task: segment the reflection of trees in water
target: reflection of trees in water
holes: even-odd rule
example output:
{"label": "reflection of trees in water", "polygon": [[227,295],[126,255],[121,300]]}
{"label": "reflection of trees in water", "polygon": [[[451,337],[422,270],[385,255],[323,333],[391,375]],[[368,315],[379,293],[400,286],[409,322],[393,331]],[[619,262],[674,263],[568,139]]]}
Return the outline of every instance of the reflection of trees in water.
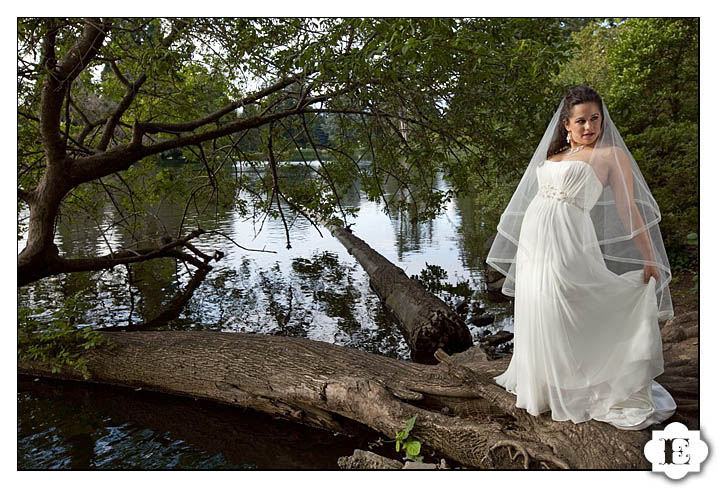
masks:
{"label": "reflection of trees in water", "polygon": [[301,288],[307,295],[311,293],[312,301],[319,305],[329,317],[337,318],[339,328],[351,337],[362,327],[356,318],[359,312],[356,308],[356,303],[362,295],[354,285],[353,272],[356,268],[356,264],[351,267],[339,262],[338,255],[326,251],[314,255],[311,259],[295,258],[292,263],[292,267],[301,284]]}
{"label": "reflection of trees in water", "polygon": [[[178,260],[165,258],[145,263],[119,267],[101,272],[82,272],[47,278],[18,290],[20,302],[26,305],[44,306],[51,311],[65,299],[79,292],[94,309],[87,311],[87,323],[119,326],[127,324],[129,318],[134,323],[146,321],[158,313],[170,297],[189,280],[189,269]],[[238,216],[232,206],[196,205],[186,206],[192,189],[179,188],[173,198],[150,205],[140,217],[143,226],[134,229],[116,207],[108,202],[93,202],[106,195],[96,196],[89,192],[80,205],[87,206],[97,205],[93,216],[62,215],[58,221],[57,238],[61,256],[80,257],[126,248],[155,245],[172,230],[177,230],[184,218],[184,229],[198,227],[207,230],[216,230],[227,233],[227,227]],[[319,178],[316,171],[299,162],[279,167],[280,176],[292,185],[300,187],[308,181]],[[200,249],[226,249],[234,247],[232,243],[217,236],[200,238]],[[361,198],[354,185],[348,188],[341,200],[343,207],[354,207],[359,205]],[[233,276],[221,260],[209,276],[224,280],[216,275]],[[118,202],[124,197],[111,186],[110,194]],[[248,172],[243,178],[258,181],[260,177]],[[111,223],[124,223],[108,232]],[[218,289],[217,294],[229,293],[227,289]],[[241,192],[236,198],[250,198]],[[204,322],[201,318],[194,318],[197,324]],[[216,316],[215,311],[208,311],[209,316]],[[299,226],[309,226],[306,222],[299,222]],[[241,242],[244,237],[232,236]],[[149,171],[153,175],[158,169]]]}
{"label": "reflection of trees in water", "polygon": [[344,262],[334,252],[320,251],[307,258],[297,257],[291,261],[291,268],[283,269],[279,262],[267,268],[258,268],[253,260],[245,257],[237,269],[222,269],[212,272],[191,299],[181,318],[167,326],[174,329],[192,329],[200,327],[207,329],[314,338],[398,358],[408,358],[408,349],[390,313],[371,290],[363,272],[354,261]]}
{"label": "reflection of trees in water", "polygon": [[358,438],[351,438],[277,419],[265,414],[212,403],[116,388],[41,381],[35,382],[23,377],[18,382],[18,469],[90,468],[121,469],[135,468],[144,469],[190,468],[197,469],[336,469],[336,459],[378,437],[375,433],[357,427]]}
{"label": "reflection of trees in water", "polygon": [[[258,271],[260,287],[265,296],[264,300],[267,304],[267,312],[276,324],[272,334],[288,336],[307,337],[307,328],[311,326],[300,321],[293,320],[295,296],[291,281],[282,275],[279,263],[277,263],[269,270],[262,270]],[[296,313],[301,314],[299,303]]]}
{"label": "reflection of trees in water", "polygon": [[406,253],[420,252],[424,244],[433,241],[436,232],[434,219],[418,219],[428,206],[421,203],[420,199],[426,196],[429,189],[445,191],[449,189],[439,172],[433,172],[429,178],[420,185],[412,184],[404,185],[396,178],[388,177],[383,187],[389,207],[389,214],[395,233],[395,241],[398,257],[400,261]]}
{"label": "reflection of trees in water", "polygon": [[[394,332],[393,319],[368,287],[364,273],[356,270],[356,262],[342,263],[334,253],[319,252],[312,255],[291,260],[291,268],[281,269],[279,263],[259,270],[255,261],[248,257],[218,262],[177,319],[159,328],[178,329],[216,329],[310,337],[380,353],[401,357],[406,347],[399,333]],[[81,291],[88,305],[83,324],[118,326],[150,320],[190,278],[188,268],[176,259],[166,258],[97,273],[79,273],[49,278],[19,290],[21,303],[39,302],[49,310],[56,309],[63,299]],[[409,204],[403,212],[393,205],[389,215],[392,222],[399,258],[408,252],[420,252],[426,243],[439,238],[435,221],[418,222]],[[181,198],[159,202],[152,210],[144,228],[131,234],[120,229],[113,235],[113,246],[132,246],[137,239],[159,240],[165,229],[176,229],[185,210]],[[458,241],[460,257],[465,268],[478,270],[480,265],[485,229],[473,211],[472,197],[455,199],[461,225]],[[64,219],[59,224],[62,240],[62,253],[79,255],[104,245],[104,239],[92,222]],[[211,205],[204,214],[197,214],[194,206],[189,209],[186,221],[209,230],[218,229],[231,235],[232,224],[238,217],[231,208],[220,208],[217,214]],[[298,186],[318,176],[315,169],[307,168],[302,162],[279,167],[283,178]],[[388,200],[392,195],[395,202],[411,200],[407,190],[392,178],[387,178],[383,189]],[[356,208],[362,201],[357,180],[342,197],[342,205]],[[233,245],[215,236],[205,238],[203,249],[226,248]],[[112,206],[104,206],[104,223],[120,218]],[[443,190],[448,188],[438,173],[428,183]],[[268,225],[282,227],[280,223],[269,221]],[[296,225],[310,227],[307,223],[298,221]],[[244,237],[232,236],[241,243]],[[244,178],[252,178],[253,173],[247,173]]]}
{"label": "reflection of trees in water", "polygon": [[[391,314],[370,289],[364,273],[352,258],[342,262],[336,253],[320,251],[306,256],[260,268],[251,255],[218,262],[189,302],[180,317],[159,328],[166,329],[211,329],[314,338],[396,358],[409,359],[409,352]],[[88,305],[84,320],[77,324],[124,325],[131,311],[133,322],[142,322],[150,318],[189,277],[185,267],[174,259],[167,258],[130,266],[103,272],[74,274],[48,278],[18,290],[20,303],[40,303],[50,310],[57,309],[62,299],[81,291]],[[119,427],[116,435],[127,442],[112,440],[104,428],[63,428],[75,434],[45,433],[45,453],[68,451],[73,453],[70,460],[79,468],[89,464],[98,445],[107,440],[113,447],[126,443],[127,457],[135,459],[172,442],[164,433],[170,429],[158,428],[130,436],[124,427]],[[418,223],[409,212],[401,212],[394,208],[390,213],[399,255],[412,251],[421,251],[424,244],[433,240],[437,231],[433,221]],[[472,198],[458,198],[456,202],[462,225],[457,237],[464,267],[469,268],[481,258],[484,228],[472,210]],[[177,201],[167,201],[153,209],[154,217],[147,219],[147,226],[134,234],[118,232],[113,236],[115,246],[131,246],[138,237],[149,240],[161,237],[165,229],[176,229],[184,209]],[[60,221],[62,253],[76,255],[104,246],[104,239],[93,222]],[[221,229],[229,235],[237,216],[232,209],[223,209],[216,215],[211,205],[206,214],[198,214],[191,208],[188,217],[190,222],[205,229]],[[198,456],[193,467],[231,466],[245,464],[240,457],[221,463],[205,454],[191,455],[180,446],[183,457]],[[349,207],[359,206],[362,201],[357,182],[342,198],[342,205]],[[43,412],[50,426],[67,423],[66,418],[78,417],[76,406],[53,417]],[[305,168],[285,172],[297,185],[317,175]],[[384,191],[405,199],[409,196],[389,179]],[[202,241],[202,247],[220,248],[234,246],[213,236],[213,242]],[[144,408],[167,412],[169,402],[165,400]],[[205,432],[211,439],[227,427],[223,425],[210,428]],[[112,207],[105,207],[105,221],[119,218]],[[30,422],[27,415],[18,416],[18,423]],[[257,441],[249,440],[246,445],[249,452]],[[59,437],[65,442],[53,444],[53,436]],[[181,439],[190,439],[188,434],[174,434]],[[446,297],[453,302],[459,297],[455,294]],[[244,238],[232,235],[239,243]],[[284,468],[291,464],[288,456]],[[54,405],[67,405],[62,400]]]}
{"label": "reflection of trees in water", "polygon": [[469,328],[475,345],[482,336],[500,331],[512,323],[513,311],[509,304],[496,304],[489,300],[487,295],[482,286],[475,290],[471,286],[469,280],[460,281],[455,284],[448,280],[448,273],[442,266],[427,263],[418,275],[411,275],[413,279],[419,280],[425,288],[440,298],[456,311]]}
{"label": "reflection of trees in water", "polygon": [[[93,309],[87,313],[87,322],[91,324],[118,326],[150,320],[190,278],[190,270],[178,260],[166,258],[146,263],[120,267],[102,272],[75,273],[44,280],[19,290],[21,301],[28,305],[43,297],[48,309],[80,291]],[[129,226],[130,218],[110,232],[102,234],[112,223],[123,222],[124,217],[115,206],[106,201],[107,196],[88,193],[83,205],[97,205],[95,217],[77,218],[73,215],[61,216],[58,225],[58,242],[61,254],[68,256],[85,256],[117,249],[157,244],[171,230],[177,230],[184,217],[185,226],[226,232],[237,215],[232,207],[193,205],[185,207],[192,188],[178,187],[173,198],[164,199],[149,206],[144,215],[138,217],[142,222],[140,229]],[[263,291],[272,307],[274,319],[287,334],[299,333],[311,326],[307,323],[300,327],[287,319],[291,317],[289,309],[295,295],[289,279],[276,272],[264,271]],[[324,305],[323,311],[329,316],[339,318],[341,328],[351,334],[358,329],[358,323],[350,315],[357,294],[351,285],[343,285],[317,290],[313,299]],[[393,213],[393,221],[400,224],[397,233],[400,257],[405,250],[418,250],[422,234],[433,233],[432,223],[415,224],[407,213]],[[311,168],[301,162],[279,165],[280,177],[289,185],[299,187],[319,178],[317,165]],[[196,305],[180,318],[180,323],[218,327],[226,317],[221,308],[206,311],[206,317],[198,317]],[[242,283],[220,260],[208,276],[222,285],[226,278],[233,277],[232,286],[247,290],[249,283]],[[358,207],[362,201],[359,179],[347,183],[341,202],[344,207]],[[217,236],[201,238],[203,248],[229,248],[235,246]],[[390,177],[385,184],[386,195],[395,194],[397,202],[403,199],[401,186]],[[109,192],[118,203],[125,197],[117,188],[109,185]],[[243,178],[259,183],[259,176],[247,170]],[[216,289],[217,295],[232,294],[228,288]],[[147,170],[149,177],[162,170],[161,166]],[[331,269],[337,269],[325,256],[322,263]],[[310,226],[299,219],[298,226]],[[204,303],[222,302],[209,299]],[[250,198],[240,192],[239,198]],[[232,236],[241,242],[243,237]]]}
{"label": "reflection of trees in water", "polygon": [[141,321],[150,321],[157,313],[165,308],[167,300],[177,292],[181,285],[177,279],[180,274],[181,265],[177,260],[170,258],[163,258],[131,265],[132,285],[133,292],[136,310]]}
{"label": "reflection of trees in water", "polygon": [[460,224],[457,233],[458,248],[464,267],[477,270],[483,269],[483,263],[484,253],[483,246],[486,241],[496,230],[496,225],[490,226],[485,223],[484,217],[480,211],[477,211],[477,206],[473,196],[458,196],[455,200],[457,213],[460,218]]}
{"label": "reflection of trees in water", "polygon": [[[43,387],[48,385],[43,382],[37,385],[44,393],[38,397],[23,389],[23,383],[18,384],[18,468],[56,468],[85,469],[91,467],[96,439],[95,432],[103,426],[103,422],[93,411],[91,393],[85,390],[77,392],[77,402],[66,403],[54,402],[50,394],[56,393],[56,389]],[[47,437],[40,436],[46,431],[50,432]]]}
{"label": "reflection of trees in water", "polygon": [[84,304],[85,308],[81,309],[83,318],[76,318],[77,325],[90,325],[99,327],[127,325],[130,318],[133,323],[139,323],[153,319],[167,306],[175,294],[188,281],[189,273],[178,260],[171,258],[159,258],[151,261],[138,263],[98,272],[81,272],[48,278],[18,289],[18,299],[20,304],[41,308],[47,314],[60,309],[65,300],[79,294],[79,304]]}

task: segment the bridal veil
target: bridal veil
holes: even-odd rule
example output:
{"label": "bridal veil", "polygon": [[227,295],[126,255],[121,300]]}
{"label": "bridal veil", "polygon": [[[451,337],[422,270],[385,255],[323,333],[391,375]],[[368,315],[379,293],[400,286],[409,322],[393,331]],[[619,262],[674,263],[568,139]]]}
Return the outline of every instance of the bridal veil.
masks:
{"label": "bridal veil", "polygon": [[[655,291],[658,308],[658,320],[664,320],[673,316],[673,308],[669,288],[672,275],[659,227],[661,216],[659,208],[635,160],[626,146],[610,116],[607,107],[601,101],[602,124],[599,136],[590,153],[578,152],[566,160],[580,160],[591,166],[596,177],[603,187],[595,205],[582,211],[590,215],[590,219],[583,220],[588,223],[577,238],[585,250],[598,246],[607,268],[618,275],[641,269],[647,264],[657,267],[660,277],[655,283]],[[566,101],[565,97],[555,112],[516,189],[501,217],[497,228],[498,232],[487,256],[486,262],[506,276],[501,292],[509,296],[514,296],[516,275],[516,257],[522,223],[527,207],[538,191],[537,168],[547,163],[550,147],[554,150],[557,142],[566,141],[566,131],[561,120],[562,110]],[[586,196],[586,201],[592,201],[596,196]],[[587,191],[596,187],[586,186]],[[579,202],[582,196],[574,196]]]}

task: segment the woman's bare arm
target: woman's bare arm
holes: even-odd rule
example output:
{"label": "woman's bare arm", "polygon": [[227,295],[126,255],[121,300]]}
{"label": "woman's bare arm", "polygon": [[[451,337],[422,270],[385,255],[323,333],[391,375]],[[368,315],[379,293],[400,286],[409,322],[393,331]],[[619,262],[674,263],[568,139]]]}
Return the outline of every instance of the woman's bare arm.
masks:
{"label": "woman's bare arm", "polygon": [[[617,151],[618,157],[617,164],[612,164],[609,169],[608,180],[614,195],[619,216],[627,232],[642,228],[646,225],[639,212],[634,199],[633,186],[633,177],[630,162],[624,153]],[[651,247],[649,238],[646,229],[632,238],[642,256],[647,261],[654,262],[655,258]]]}

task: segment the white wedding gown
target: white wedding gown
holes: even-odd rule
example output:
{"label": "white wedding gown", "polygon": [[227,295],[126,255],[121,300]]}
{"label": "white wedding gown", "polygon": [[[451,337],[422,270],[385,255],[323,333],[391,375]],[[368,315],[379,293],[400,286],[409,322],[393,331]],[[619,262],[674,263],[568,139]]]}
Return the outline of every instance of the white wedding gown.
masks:
{"label": "white wedding gown", "polygon": [[644,283],[642,269],[618,275],[608,269],[597,245],[584,252],[578,238],[590,218],[571,199],[581,195],[583,207],[592,208],[603,188],[590,164],[577,160],[566,160],[557,162],[547,161],[536,169],[539,192],[526,209],[521,228],[516,263],[514,332],[514,352],[507,370],[493,379],[517,397],[516,405],[534,415],[550,411],[553,420],[578,423],[592,419],[610,423],[620,429],[639,430],[668,419],[675,411],[676,405],[670,394],[653,379],[663,373],[664,366],[655,292],[655,277]]}

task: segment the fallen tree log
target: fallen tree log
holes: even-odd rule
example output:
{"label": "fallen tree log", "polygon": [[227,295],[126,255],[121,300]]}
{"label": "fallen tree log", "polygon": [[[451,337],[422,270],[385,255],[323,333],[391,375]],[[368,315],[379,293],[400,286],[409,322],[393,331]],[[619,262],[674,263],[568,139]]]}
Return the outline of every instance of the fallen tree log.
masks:
{"label": "fallen tree log", "polygon": [[416,280],[408,277],[403,270],[392,263],[346,228],[326,224],[327,227],[335,238],[354,256],[370,278],[370,286],[390,309],[400,324],[403,335],[411,351],[412,360],[419,363],[435,364],[434,352],[441,348],[451,354],[463,351],[472,346],[472,340],[470,332],[463,320],[453,310]]}
{"label": "fallen tree log", "polygon": [[663,343],[664,367],[664,373],[655,379],[672,394],[677,405],[677,411],[670,421],[677,421],[683,423],[690,430],[700,430],[699,415],[699,393],[700,395],[698,352],[699,345],[698,330],[698,312],[694,311],[675,316],[668,320],[661,328],[661,335]]}
{"label": "fallen tree log", "polygon": [[[527,467],[606,469],[651,468],[643,455],[643,447],[650,438],[650,431],[621,431],[607,424],[593,421],[578,424],[553,422],[548,412],[536,417],[515,406],[515,397],[493,382],[492,377],[506,370],[508,359],[487,361],[477,346],[451,357],[439,351],[440,365],[416,364],[308,339],[249,334],[189,331],[111,332],[101,334],[112,344],[87,351],[86,359],[91,381],[211,400],[261,411],[280,417],[339,432],[351,433],[356,421],[392,438],[413,415],[418,417],[411,435],[459,465],[481,468],[516,468]],[[82,380],[81,374],[69,370],[53,373],[50,364],[20,360],[17,367],[20,374],[76,380]]]}

